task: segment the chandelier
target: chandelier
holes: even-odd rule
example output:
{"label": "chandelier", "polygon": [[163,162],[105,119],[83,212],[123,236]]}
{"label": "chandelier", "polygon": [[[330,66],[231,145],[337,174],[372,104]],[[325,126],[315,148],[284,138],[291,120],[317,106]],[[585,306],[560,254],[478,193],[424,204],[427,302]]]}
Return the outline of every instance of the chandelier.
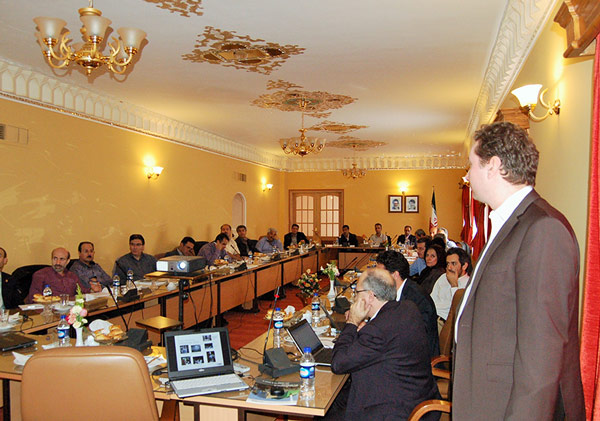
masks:
{"label": "chandelier", "polygon": [[355,179],[364,177],[366,174],[366,169],[361,169],[357,168],[357,164],[356,163],[352,163],[352,167],[349,169],[342,169],[341,171],[343,176],[350,179]]}
{"label": "chandelier", "polygon": [[298,103],[298,105],[301,109],[302,113],[301,129],[299,129],[300,137],[296,137],[280,139],[279,143],[283,151],[287,154],[293,154],[303,157],[311,153],[317,154],[324,148],[326,140],[324,139],[313,137],[306,137],[305,133],[307,129],[304,128],[304,112],[308,103],[303,97]]}
{"label": "chandelier", "polygon": [[39,30],[38,37],[43,54],[51,67],[59,69],[67,67],[71,62],[75,62],[84,68],[88,77],[94,69],[106,65],[111,72],[118,74],[123,74],[134,56],[138,51],[146,35],[144,31],[134,28],[118,28],[120,39],[113,37],[114,43],[108,43],[110,50],[109,55],[104,56],[100,47],[108,27],[112,22],[107,18],[101,16],[103,12],[93,7],[93,0],[89,0],[89,7],[79,9],[80,19],[83,25],[80,31],[85,42],[77,44],[69,45],[71,40],[68,36],[70,32],[66,31],[61,35],[66,24],[64,20],[57,18],[41,17],[33,18]]}

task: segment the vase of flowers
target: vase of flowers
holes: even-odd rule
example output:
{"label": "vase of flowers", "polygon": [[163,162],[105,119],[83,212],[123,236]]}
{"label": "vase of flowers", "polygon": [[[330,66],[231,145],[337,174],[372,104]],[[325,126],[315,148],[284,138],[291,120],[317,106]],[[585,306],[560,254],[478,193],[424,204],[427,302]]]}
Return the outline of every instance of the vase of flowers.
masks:
{"label": "vase of flowers", "polygon": [[83,337],[83,328],[87,323],[87,319],[84,318],[87,316],[87,311],[84,306],[84,299],[83,294],[79,285],[78,284],[75,300],[75,305],[70,309],[69,314],[67,318],[67,322],[72,325],[76,332],[76,346],[84,346]]}
{"label": "vase of flowers", "polygon": [[327,297],[330,302],[334,301],[336,296],[335,285],[335,280],[338,275],[339,277],[339,271],[335,263],[328,263],[325,268],[321,267],[321,272],[325,274],[329,277],[330,281],[330,289],[327,295]]}
{"label": "vase of flowers", "polygon": [[318,292],[320,288],[318,275],[315,273],[311,273],[311,269],[307,269],[305,273],[302,274],[297,283],[297,285],[300,289],[300,296],[305,306],[309,303],[315,292]]}

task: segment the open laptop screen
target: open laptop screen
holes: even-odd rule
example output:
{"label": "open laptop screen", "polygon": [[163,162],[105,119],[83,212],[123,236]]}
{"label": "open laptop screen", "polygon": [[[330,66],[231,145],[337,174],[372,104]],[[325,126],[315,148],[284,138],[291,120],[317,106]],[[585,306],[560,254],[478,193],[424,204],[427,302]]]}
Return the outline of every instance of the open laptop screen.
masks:
{"label": "open laptop screen", "polygon": [[169,377],[171,379],[198,377],[229,373],[233,371],[227,328],[213,328],[194,331],[174,331],[165,333],[166,349]]}
{"label": "open laptop screen", "polygon": [[298,349],[302,352],[305,347],[310,347],[313,354],[314,354],[324,346],[314,331],[309,323],[304,319],[295,325],[288,328],[288,332],[289,332],[292,338]]}

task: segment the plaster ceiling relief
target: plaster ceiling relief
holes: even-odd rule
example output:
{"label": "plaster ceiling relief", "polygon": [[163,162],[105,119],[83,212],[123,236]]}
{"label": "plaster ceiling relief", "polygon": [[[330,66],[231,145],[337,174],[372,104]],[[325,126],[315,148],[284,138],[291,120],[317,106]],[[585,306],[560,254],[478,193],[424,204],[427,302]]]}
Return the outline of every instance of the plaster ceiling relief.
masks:
{"label": "plaster ceiling relief", "polygon": [[365,140],[350,136],[342,136],[337,140],[333,141],[329,141],[327,144],[328,147],[341,148],[352,149],[356,151],[366,151],[371,148],[387,145],[387,142],[381,142],[370,140]]}
{"label": "plaster ceiling relief", "polygon": [[368,126],[333,122],[326,120],[307,128],[307,130],[316,131],[323,131],[335,133],[344,134],[364,128],[368,128]]}
{"label": "plaster ceiling relief", "polygon": [[325,118],[329,116],[328,110],[337,109],[356,101],[357,99],[349,96],[319,91],[309,91],[301,90],[302,86],[281,80],[275,81],[270,80],[267,84],[267,90],[281,89],[273,93],[263,94],[252,102],[253,105],[263,108],[274,108],[284,111],[302,111],[307,115],[317,118]]}
{"label": "plaster ceiling relief", "polygon": [[278,68],[293,55],[301,54],[306,50],[296,45],[282,45],[272,42],[267,42],[262,39],[254,39],[247,35],[241,36],[232,31],[225,31],[207,25],[203,34],[199,35],[194,50],[190,53],[182,55],[184,60],[200,63],[205,62],[259,73],[267,75]]}
{"label": "plaster ceiling relief", "polygon": [[155,4],[159,8],[164,9],[169,11],[172,13],[177,13],[185,17],[190,17],[190,13],[199,16],[203,15],[201,0],[143,0],[149,3]]}

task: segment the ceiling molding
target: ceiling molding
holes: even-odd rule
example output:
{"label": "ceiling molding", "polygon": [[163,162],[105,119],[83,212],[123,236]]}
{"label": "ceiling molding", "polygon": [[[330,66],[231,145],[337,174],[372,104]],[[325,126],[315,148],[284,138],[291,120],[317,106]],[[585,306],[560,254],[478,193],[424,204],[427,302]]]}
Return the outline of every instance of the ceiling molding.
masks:
{"label": "ceiling molding", "polygon": [[355,162],[358,168],[363,168],[369,170],[395,170],[440,169],[453,169],[466,167],[466,159],[460,154],[454,155],[408,156],[388,156],[366,157],[325,158],[301,159],[297,158],[291,162],[291,168],[287,171],[296,172],[316,172],[337,171],[348,168]]}
{"label": "ceiling molding", "polygon": [[511,0],[508,4],[501,22],[499,30],[484,77],[479,94],[470,119],[464,145],[464,153],[469,150],[473,133],[483,124],[489,124],[495,119],[498,108],[502,104],[526,60],[541,31],[548,20],[559,0]]}

